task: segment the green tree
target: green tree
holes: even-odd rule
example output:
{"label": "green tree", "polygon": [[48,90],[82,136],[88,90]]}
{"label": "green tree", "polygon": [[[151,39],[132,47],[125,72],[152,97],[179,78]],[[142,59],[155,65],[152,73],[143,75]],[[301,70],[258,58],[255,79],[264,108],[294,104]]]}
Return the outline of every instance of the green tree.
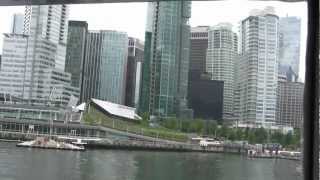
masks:
{"label": "green tree", "polygon": [[148,112],[144,112],[142,115],[141,125],[145,126],[149,126],[149,113]]}
{"label": "green tree", "polygon": [[187,132],[187,134],[190,130],[190,124],[191,124],[190,120],[183,120],[181,124],[181,131],[183,132]]}
{"label": "green tree", "polygon": [[277,131],[275,133],[274,131],[271,135],[271,142],[274,143],[278,143],[282,144],[283,143],[282,140],[283,134],[281,132]]}
{"label": "green tree", "polygon": [[235,131],[236,140],[247,140],[245,132],[240,128],[236,128]]}
{"label": "green tree", "polygon": [[232,141],[237,140],[239,140],[237,136],[237,129],[232,129],[234,128],[230,129],[229,128],[228,135],[228,139]]}
{"label": "green tree", "polygon": [[246,127],[245,130],[244,135],[244,139],[248,140],[249,138],[250,131],[249,127]]}
{"label": "green tree", "polygon": [[208,127],[208,134],[211,135],[215,135],[215,134],[217,130],[217,122],[213,121],[214,122],[209,122]]}
{"label": "green tree", "polygon": [[191,131],[194,132],[198,133],[199,134],[203,133],[204,128],[204,124],[202,120],[200,119],[196,119],[193,121],[192,122],[190,126]]}
{"label": "green tree", "polygon": [[301,134],[300,129],[294,129],[293,140],[293,144],[295,147],[296,148],[300,148],[301,144]]}
{"label": "green tree", "polygon": [[256,137],[256,142],[259,143],[266,143],[267,141],[268,136],[268,132],[262,127],[258,129],[256,129],[254,134]]}
{"label": "green tree", "polygon": [[222,125],[222,127],[218,129],[220,130],[218,132],[220,133],[218,133],[220,137],[228,138],[226,137],[228,137],[228,129],[226,125]]}
{"label": "green tree", "polygon": [[284,144],[283,145],[287,147],[287,146],[292,145],[293,145],[293,137],[292,132],[288,132],[284,137]]}
{"label": "green tree", "polygon": [[169,119],[164,119],[162,125],[167,128],[169,129],[176,130],[177,130],[178,126],[178,120],[175,118],[167,118]]}
{"label": "green tree", "polygon": [[255,134],[253,130],[248,130],[247,133],[247,140],[248,140],[250,144],[256,144],[257,142]]}

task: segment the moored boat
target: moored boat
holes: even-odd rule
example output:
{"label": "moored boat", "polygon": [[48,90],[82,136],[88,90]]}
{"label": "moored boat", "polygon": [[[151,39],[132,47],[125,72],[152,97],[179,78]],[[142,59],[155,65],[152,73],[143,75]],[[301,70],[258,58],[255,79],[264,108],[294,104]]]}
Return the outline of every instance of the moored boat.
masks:
{"label": "moored boat", "polygon": [[55,141],[55,140],[45,137],[39,137],[35,139],[36,140],[21,142],[23,143],[19,143],[15,146],[20,147],[38,148],[49,149],[68,150],[79,151],[83,151],[86,149],[82,146],[77,146],[77,145],[64,142]]}

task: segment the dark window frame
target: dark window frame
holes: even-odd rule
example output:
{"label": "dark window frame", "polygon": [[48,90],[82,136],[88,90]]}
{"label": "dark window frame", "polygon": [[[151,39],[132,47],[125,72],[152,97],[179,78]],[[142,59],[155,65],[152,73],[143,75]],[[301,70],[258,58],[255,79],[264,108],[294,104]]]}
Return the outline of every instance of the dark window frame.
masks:
{"label": "dark window frame", "polygon": [[319,179],[319,39],[319,0],[308,0],[308,34],[307,38],[306,61],[305,81],[304,100],[304,108],[303,143],[303,174],[305,180],[315,180]]}

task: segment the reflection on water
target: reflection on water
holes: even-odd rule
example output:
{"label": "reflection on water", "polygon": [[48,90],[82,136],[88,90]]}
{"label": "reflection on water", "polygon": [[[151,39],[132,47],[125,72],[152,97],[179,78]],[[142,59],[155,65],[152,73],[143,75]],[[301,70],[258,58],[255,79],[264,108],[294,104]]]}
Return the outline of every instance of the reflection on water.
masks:
{"label": "reflection on water", "polygon": [[1,179],[10,180],[16,179],[31,180],[37,179],[56,180],[80,180],[152,180],[167,180],[171,179],[178,180],[204,180],[208,179],[213,180],[279,180],[286,179],[297,180],[301,178],[295,170],[297,162],[282,160],[258,159],[252,160],[242,156],[236,155],[196,153],[154,152],[136,151],[93,150],[82,152],[61,151],[51,150],[16,148],[14,143],[0,143],[0,175]]}

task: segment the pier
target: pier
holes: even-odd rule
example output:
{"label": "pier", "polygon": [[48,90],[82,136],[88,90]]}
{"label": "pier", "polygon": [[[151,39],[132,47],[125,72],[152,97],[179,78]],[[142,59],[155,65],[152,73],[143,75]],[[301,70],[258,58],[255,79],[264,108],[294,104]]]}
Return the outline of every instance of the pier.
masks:
{"label": "pier", "polygon": [[166,151],[200,152],[217,153],[234,153],[241,154],[246,153],[249,147],[233,143],[204,147],[202,147],[198,144],[194,144],[187,142],[180,142],[145,136],[141,134],[136,134],[99,126],[93,126],[76,123],[65,123],[55,121],[50,124],[45,121],[33,120],[6,119],[2,118],[0,121],[0,139],[13,140],[32,140],[38,137],[49,136],[56,138],[66,137],[80,139],[92,139],[94,138],[101,139],[101,141],[89,141],[85,148],[113,149],[134,150]]}

